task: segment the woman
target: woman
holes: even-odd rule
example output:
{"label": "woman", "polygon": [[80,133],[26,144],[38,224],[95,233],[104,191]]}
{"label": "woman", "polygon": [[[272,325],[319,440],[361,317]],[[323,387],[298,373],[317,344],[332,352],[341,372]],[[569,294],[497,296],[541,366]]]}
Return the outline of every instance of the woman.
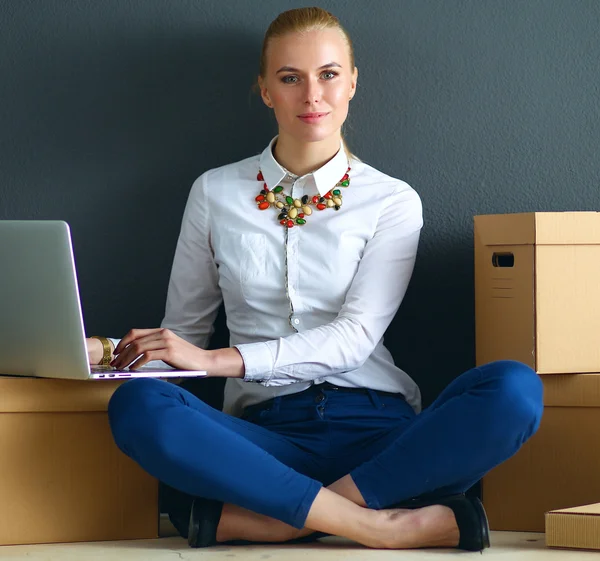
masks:
{"label": "woman", "polygon": [[[111,426],[117,445],[157,479],[195,498],[189,517],[189,529],[175,524],[193,547],[233,541],[278,542],[330,534],[344,536],[372,548],[458,547],[477,551],[489,546],[487,520],[480,502],[463,494],[491,468],[508,458],[537,430],[542,412],[542,387],[537,375],[521,363],[503,361],[472,369],[453,381],[429,408],[421,412],[419,387],[395,365],[381,338],[401,303],[412,273],[422,221],[420,198],[409,185],[372,168],[348,153],[340,132],[358,81],[350,38],[333,15],[314,7],[281,13],[266,31],[258,82],[263,102],[274,111],[280,131],[261,155],[206,172],[195,182],[185,210],[168,292],[166,315],[161,328],[132,330],[116,345],[112,366],[136,368],[156,359],[178,368],[206,370],[209,376],[227,377],[224,412],[215,410],[174,384],[148,378],[127,382],[116,391],[108,407]],[[220,303],[224,300],[232,348],[205,351]],[[92,363],[102,359],[99,341],[89,340]]]}

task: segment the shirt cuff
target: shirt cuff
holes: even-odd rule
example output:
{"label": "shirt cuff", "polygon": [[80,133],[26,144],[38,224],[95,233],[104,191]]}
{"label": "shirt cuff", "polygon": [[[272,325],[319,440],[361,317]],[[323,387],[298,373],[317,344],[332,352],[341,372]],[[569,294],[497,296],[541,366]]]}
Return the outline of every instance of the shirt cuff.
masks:
{"label": "shirt cuff", "polygon": [[245,370],[244,381],[257,382],[267,382],[273,376],[274,358],[268,343],[263,342],[253,343],[234,345],[240,353],[244,362]]}

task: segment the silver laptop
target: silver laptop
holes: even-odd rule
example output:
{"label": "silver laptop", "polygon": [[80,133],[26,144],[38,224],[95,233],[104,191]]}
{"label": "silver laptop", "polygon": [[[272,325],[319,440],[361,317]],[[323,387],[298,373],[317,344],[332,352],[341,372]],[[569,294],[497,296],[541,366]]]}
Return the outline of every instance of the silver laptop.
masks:
{"label": "silver laptop", "polygon": [[176,370],[169,367],[143,367],[136,370],[89,366],[83,320],[69,226],[65,221],[28,221],[0,221],[0,374],[4,375],[75,379],[106,379],[144,377],[196,377],[208,375],[205,371]]}

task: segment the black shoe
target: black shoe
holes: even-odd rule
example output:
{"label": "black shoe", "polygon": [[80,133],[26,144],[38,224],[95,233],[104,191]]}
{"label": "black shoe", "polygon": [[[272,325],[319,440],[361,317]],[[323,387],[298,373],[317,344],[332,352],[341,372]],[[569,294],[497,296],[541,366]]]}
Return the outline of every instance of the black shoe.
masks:
{"label": "black shoe", "polygon": [[223,506],[222,502],[214,500],[202,498],[195,498],[192,504],[189,521],[189,525],[187,537],[189,546],[194,548],[207,547],[217,544],[216,537],[217,528],[220,520]]}
{"label": "black shoe", "polygon": [[481,551],[486,548],[490,547],[489,528],[487,517],[481,501],[476,497],[468,497],[463,494],[459,494],[425,500],[413,499],[386,508],[415,509],[438,504],[449,507],[454,513],[460,534],[458,548],[470,551]]}

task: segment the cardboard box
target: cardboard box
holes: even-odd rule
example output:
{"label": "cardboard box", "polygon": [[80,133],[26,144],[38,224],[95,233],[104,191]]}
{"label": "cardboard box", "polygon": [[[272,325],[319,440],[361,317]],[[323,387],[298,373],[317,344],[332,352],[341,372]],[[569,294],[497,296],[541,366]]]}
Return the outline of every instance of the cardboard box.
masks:
{"label": "cardboard box", "polygon": [[563,375],[543,376],[545,406],[540,428],[521,448],[515,455],[489,472],[482,480],[482,494],[491,529],[498,530],[544,532],[545,512],[600,501],[600,384],[600,374],[569,374]]}
{"label": "cardboard box", "polygon": [[74,381],[46,379],[0,377],[0,497],[0,545],[149,538],[158,538],[158,482],[117,449],[112,439],[106,411],[109,398],[122,381]]}
{"label": "cardboard box", "polygon": [[600,503],[552,511],[546,514],[546,545],[550,547],[600,550]]}
{"label": "cardboard box", "polygon": [[533,213],[475,216],[474,221],[475,257],[476,364],[480,365],[498,359],[514,359],[530,365],[538,374],[600,372],[600,212],[537,212]]}

